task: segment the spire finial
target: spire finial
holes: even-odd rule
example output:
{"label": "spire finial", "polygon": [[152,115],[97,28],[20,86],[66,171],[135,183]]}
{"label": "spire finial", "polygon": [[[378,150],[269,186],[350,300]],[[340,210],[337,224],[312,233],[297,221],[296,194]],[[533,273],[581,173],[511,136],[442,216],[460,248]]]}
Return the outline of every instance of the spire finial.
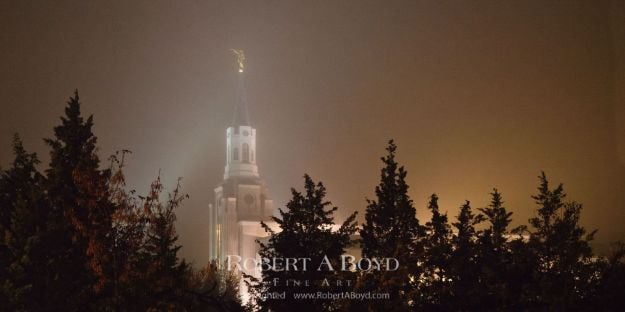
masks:
{"label": "spire finial", "polygon": [[247,105],[246,93],[245,86],[244,77],[243,73],[245,68],[245,57],[243,49],[230,49],[236,56],[239,67],[238,71],[239,73],[238,77],[237,94],[237,102],[235,107],[235,111],[233,125],[238,126],[245,125],[250,126]]}
{"label": "spire finial", "polygon": [[239,73],[243,73],[244,72],[245,62],[245,58],[244,51],[241,49],[229,49],[236,55],[239,68]]}

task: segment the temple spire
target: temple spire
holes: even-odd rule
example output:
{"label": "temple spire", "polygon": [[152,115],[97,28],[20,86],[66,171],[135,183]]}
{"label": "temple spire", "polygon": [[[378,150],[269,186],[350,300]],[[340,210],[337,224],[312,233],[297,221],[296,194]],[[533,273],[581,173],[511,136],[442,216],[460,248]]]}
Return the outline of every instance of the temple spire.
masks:
{"label": "temple spire", "polygon": [[240,49],[230,49],[236,56],[238,65],[236,98],[235,111],[234,110],[233,126],[249,126],[250,124],[249,115],[247,105],[247,98],[246,94],[244,73],[245,65],[245,58],[244,51]]}

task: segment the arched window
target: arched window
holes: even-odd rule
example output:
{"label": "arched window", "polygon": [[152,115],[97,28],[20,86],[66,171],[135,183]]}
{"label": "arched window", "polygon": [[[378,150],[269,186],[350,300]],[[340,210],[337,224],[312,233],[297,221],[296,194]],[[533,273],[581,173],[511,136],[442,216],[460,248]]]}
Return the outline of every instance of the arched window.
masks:
{"label": "arched window", "polygon": [[255,161],[254,158],[254,150],[250,150],[250,159],[252,163]]}
{"label": "arched window", "polygon": [[247,143],[243,143],[242,148],[242,158],[244,163],[249,163],[250,161],[249,145]]}
{"label": "arched window", "polygon": [[239,153],[238,148],[235,147],[234,149],[233,147],[232,158],[234,161],[238,161],[239,159]]}

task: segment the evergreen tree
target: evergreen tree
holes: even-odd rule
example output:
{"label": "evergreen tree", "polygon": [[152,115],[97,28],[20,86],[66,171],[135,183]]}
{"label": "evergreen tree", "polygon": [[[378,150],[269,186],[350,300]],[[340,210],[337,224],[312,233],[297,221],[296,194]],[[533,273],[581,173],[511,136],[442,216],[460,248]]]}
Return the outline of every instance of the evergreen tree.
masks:
{"label": "evergreen tree", "polygon": [[46,301],[50,308],[69,311],[83,309],[96,301],[104,292],[107,284],[105,268],[110,259],[108,248],[110,244],[111,217],[114,211],[114,206],[109,199],[109,170],[99,170],[99,159],[96,153],[97,138],[92,133],[93,120],[92,115],[85,120],[81,115],[79,97],[77,91],[69,101],[61,125],[54,128],[55,138],[45,140],[51,148],[46,188],[49,199],[51,219],[49,223],[51,228],[51,271],[48,281],[49,290]]}
{"label": "evergreen tree", "polygon": [[432,194],[428,204],[428,208],[432,214],[431,220],[425,224],[428,234],[428,243],[426,246],[428,249],[428,256],[434,266],[442,270],[444,270],[445,265],[451,252],[451,229],[448,223],[448,219],[447,214],[441,214],[439,208],[438,201],[439,197],[435,194]]}
{"label": "evergreen tree", "polygon": [[[362,277],[362,290],[374,291],[382,285],[390,295],[392,303],[385,302],[384,304],[391,304],[397,309],[408,309],[407,294],[420,274],[418,263],[418,258],[423,252],[418,240],[423,231],[416,216],[416,210],[408,194],[409,187],[406,182],[407,171],[395,160],[397,147],[392,139],[390,140],[386,149],[387,155],[381,158],[385,166],[381,169],[380,184],[375,188],[376,200],[367,199],[368,204],[365,213],[365,221],[360,232],[362,253],[364,257],[380,259],[390,257],[397,259],[400,264],[400,269],[396,271],[389,271],[373,272]],[[379,309],[380,302],[371,301],[370,309]]]}
{"label": "evergreen tree", "polygon": [[475,241],[477,234],[475,227],[477,225],[484,220],[483,215],[474,215],[470,206],[470,202],[468,200],[461,206],[459,214],[457,217],[457,222],[452,223],[453,227],[456,228],[457,233],[453,236],[452,240],[454,247],[455,255],[460,258],[467,259],[467,263],[476,256],[472,253],[474,252]]}
{"label": "evergreen tree", "polygon": [[465,203],[461,206],[457,221],[451,224],[457,230],[452,239],[453,250],[450,263],[449,274],[452,281],[452,290],[450,291],[453,295],[452,301],[452,305],[455,309],[462,310],[473,310],[477,309],[481,306],[480,297],[481,289],[475,286],[478,285],[480,276],[478,261],[477,240],[478,232],[474,227],[483,221],[483,216],[473,214],[469,201],[465,201]]}
{"label": "evergreen tree", "polygon": [[189,276],[189,268],[186,262],[178,258],[178,252],[181,246],[177,244],[178,237],[174,227],[175,217],[174,210],[178,208],[186,195],[180,194],[180,179],[174,191],[170,194],[166,204],[161,203],[160,196],[164,189],[159,176],[153,183],[148,197],[144,201],[144,210],[147,215],[148,226],[143,250],[144,278],[147,293],[145,303],[147,310],[162,311],[183,310],[186,304],[185,299],[187,287],[186,283]]}
{"label": "evergreen tree", "polygon": [[481,298],[482,304],[499,309],[510,309],[508,301],[512,295],[508,286],[509,282],[509,270],[512,258],[508,242],[510,238],[508,228],[511,221],[512,212],[508,212],[503,205],[502,195],[495,188],[491,194],[491,201],[490,206],[478,209],[484,214],[484,218],[488,225],[486,229],[480,233],[478,240],[479,244],[480,280]]}
{"label": "evergreen tree", "polygon": [[[336,309],[336,304],[329,300],[315,299],[295,299],[293,293],[307,293],[311,294],[336,290],[337,270],[340,270],[340,258],[351,243],[351,236],[356,230],[355,213],[349,216],[337,231],[333,231],[334,221],[333,213],[339,208],[332,207],[330,202],[325,200],[326,190],[321,182],[315,184],[309,176],[305,174],[305,191],[301,193],[292,188],[292,198],[287,205],[287,210],[279,209],[280,217],[272,217],[280,228],[279,232],[271,230],[265,223],[261,223],[265,230],[271,235],[266,243],[260,243],[260,253],[261,259],[308,258],[307,269],[303,271],[301,262],[299,270],[285,270],[284,264],[276,268],[262,271],[263,282],[251,285],[256,294],[257,303],[262,311],[329,311]],[[285,299],[267,297],[263,300],[262,296],[269,294],[285,292]],[[287,285],[287,281],[298,281],[302,283],[309,280],[310,286],[301,286]],[[326,259],[331,264],[333,271],[327,265]]]}
{"label": "evergreen tree", "polygon": [[45,178],[36,170],[36,166],[39,162],[35,154],[30,154],[26,152],[19,137],[15,135],[13,145],[15,158],[9,170],[0,172],[0,305],[8,310],[42,310],[41,300],[45,291],[41,278],[46,269],[45,240],[46,210],[42,186]]}
{"label": "evergreen tree", "polygon": [[417,302],[425,302],[426,307],[431,306],[442,307],[449,304],[448,299],[450,295],[452,276],[450,269],[452,249],[451,233],[451,229],[448,223],[447,213],[441,214],[439,208],[437,194],[431,194],[428,208],[432,214],[431,220],[426,223],[426,230],[427,234],[425,238],[424,273],[420,292],[422,297]]}
{"label": "evergreen tree", "polygon": [[555,189],[550,189],[546,176],[543,171],[540,177],[539,193],[532,197],[538,206],[536,217],[531,218],[529,222],[533,229],[530,233],[529,246],[537,258],[537,270],[536,293],[532,297],[536,298],[537,304],[550,307],[550,309],[572,309],[579,308],[590,295],[589,286],[594,274],[591,261],[592,253],[589,243],[593,238],[595,231],[587,234],[585,229],[579,225],[579,219],[582,206],[575,202],[564,202],[565,194],[562,184],[558,185]]}
{"label": "evergreen tree", "polygon": [[495,188],[491,194],[491,201],[490,206],[478,209],[484,214],[485,220],[489,223],[488,228],[483,231],[481,237],[481,241],[486,244],[496,252],[506,248],[506,241],[507,243],[509,233],[507,229],[511,221],[512,212],[508,212],[504,206],[503,208],[503,202],[501,194]]}

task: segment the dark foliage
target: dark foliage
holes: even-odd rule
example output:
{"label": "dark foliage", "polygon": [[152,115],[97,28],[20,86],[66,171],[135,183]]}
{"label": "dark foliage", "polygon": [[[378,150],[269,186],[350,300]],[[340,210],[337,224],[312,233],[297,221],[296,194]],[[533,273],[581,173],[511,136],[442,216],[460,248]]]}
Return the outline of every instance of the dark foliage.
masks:
{"label": "dark foliage", "polygon": [[365,222],[360,230],[362,254],[364,257],[380,259],[390,257],[395,258],[402,264],[397,271],[373,271],[361,274],[361,279],[358,290],[370,292],[389,292],[391,303],[374,301],[362,303],[358,308],[381,309],[383,305],[393,305],[395,309],[408,309],[407,297],[412,279],[420,274],[419,269],[417,265],[422,249],[419,239],[423,232],[416,215],[416,210],[408,194],[408,186],[405,180],[407,173],[403,166],[399,166],[395,158],[397,146],[391,139],[386,149],[387,155],[381,158],[384,166],[381,170],[380,184],[375,187],[376,200],[367,199],[368,204],[365,211]]}
{"label": "dark foliage", "polygon": [[[531,228],[524,226],[510,229],[512,213],[504,205],[502,194],[495,188],[491,194],[490,204],[474,213],[468,200],[462,205],[455,221],[450,224],[446,213],[441,212],[436,193],[431,196],[427,207],[433,217],[423,226],[419,225],[405,181],[406,171],[395,162],[396,145],[391,141],[384,158],[380,184],[376,188],[376,200],[368,200],[364,224],[360,232],[363,256],[380,259],[390,257],[400,259],[402,270],[386,272],[356,272],[357,283],[353,291],[389,293],[393,295],[387,300],[318,302],[269,300],[261,303],[260,309],[317,311],[323,310],[378,311],[388,310],[395,311],[419,310],[430,311],[586,310],[597,309],[613,311],[623,307],[623,288],[625,249],[622,244],[616,244],[613,253],[607,258],[595,256],[588,245],[595,232],[588,233],[578,224],[582,205],[564,201],[565,194],[562,185],[550,190],[545,174],[541,174],[538,194],[533,196],[537,205],[537,216],[529,220]],[[292,200],[288,207],[294,209],[278,220],[286,234],[274,233],[269,242],[281,248],[279,253],[261,243],[265,257],[298,257],[319,251],[306,250],[305,246],[323,246],[322,242],[303,246],[290,230],[318,224],[308,219],[292,218],[291,213],[301,214],[301,205],[294,205]],[[293,291],[287,287],[277,288],[256,286],[256,298],[275,291]],[[269,272],[262,274],[266,280],[277,276],[303,279],[302,273],[292,274]],[[294,192],[295,203],[302,201],[301,194]],[[310,275],[305,278],[319,279],[323,277]],[[307,182],[307,189],[313,190],[311,182]],[[311,293],[318,289],[307,288]]]}
{"label": "dark foliage", "polygon": [[[0,171],[0,311],[207,311],[242,310],[238,297],[217,291],[218,280],[215,265],[196,272],[178,257],[179,247],[174,227],[175,213],[186,196],[181,193],[179,184],[165,202],[160,201],[164,187],[157,177],[147,197],[140,197],[125,189],[125,181],[122,169],[126,150],[111,157],[111,166],[102,170],[97,153],[96,138],[92,133],[93,117],[82,118],[79,99],[77,92],[70,98],[60,125],[54,128],[54,138],[45,140],[51,149],[49,169],[42,175],[36,168],[38,161],[36,155],[27,153],[18,137],[14,141],[15,160],[9,169]],[[237,284],[230,279],[228,285]]]}
{"label": "dark foliage", "polygon": [[0,172],[0,238],[0,281],[0,306],[5,307],[9,310],[42,310],[46,307],[41,304],[45,294],[44,277],[47,269],[47,257],[50,250],[47,245],[50,241],[46,236],[49,211],[45,205],[43,187],[44,177],[36,171],[36,166],[39,162],[35,154],[30,154],[25,151],[21,141],[16,134],[14,141],[14,149],[15,159],[10,169]]}
{"label": "dark foliage", "polygon": [[[257,297],[258,308],[262,311],[329,311],[339,309],[338,303],[329,300],[313,299],[296,299],[293,293],[309,293],[340,291],[341,287],[336,286],[335,281],[344,277],[337,274],[337,270],[340,266],[340,257],[351,243],[351,236],[356,232],[355,213],[348,217],[337,230],[333,230],[334,222],[333,214],[338,208],[332,207],[330,202],[325,200],[326,190],[321,182],[315,184],[309,176],[305,175],[304,193],[292,188],[292,198],[287,205],[287,210],[279,209],[280,217],[273,218],[280,228],[280,232],[275,232],[264,223],[262,224],[266,231],[271,234],[267,243],[260,243],[260,256],[267,259],[280,258],[310,259],[307,264],[307,270],[285,270],[284,265],[278,270],[263,270],[262,275],[264,282],[257,281],[251,284],[255,293],[261,295],[276,293],[285,293],[284,300],[270,297],[263,298]],[[285,283],[289,281],[309,281],[310,286],[290,286]],[[347,288],[342,291],[351,289]]]}
{"label": "dark foliage", "polygon": [[[401,263],[397,270],[330,271],[328,264],[337,269],[357,230],[354,213],[337,229],[333,215],[337,208],[325,199],[327,189],[306,175],[303,193],[292,189],[292,199],[274,220],[280,228],[275,232],[263,223],[263,227],[272,236],[260,243],[260,256],[264,258],[310,258],[307,270],[264,270],[261,281],[248,277],[254,299],[246,309],[268,311],[471,311],[492,310],[501,311],[622,310],[625,305],[625,245],[617,242],[607,257],[596,256],[590,247],[595,231],[587,232],[579,223],[583,205],[567,199],[562,184],[552,188],[543,172],[539,177],[538,193],[533,196],[537,208],[528,225],[510,229],[512,214],[504,205],[502,194],[494,188],[489,205],[474,212],[467,200],[452,223],[439,206],[439,197],[433,193],[427,207],[432,216],[424,225],[420,224],[408,192],[407,171],[396,162],[396,145],[390,140],[374,199],[367,201],[364,223],[360,231],[362,255],[371,259],[395,258]],[[92,131],[94,118],[81,116],[77,91],[69,101],[60,125],[54,128],[54,137],[46,140],[50,148],[50,165],[45,172],[39,172],[37,155],[27,152],[17,134],[13,142],[14,160],[8,169],[0,171],[0,311],[244,311],[238,295],[238,276],[214,262],[197,271],[177,255],[180,247],[174,225],[176,212],[186,197],[179,185],[167,195],[159,177],[154,181],[147,196],[141,197],[126,189],[123,171],[126,150],[111,156],[109,167],[103,168],[97,153],[97,140]],[[351,300],[295,299],[293,294],[352,292],[389,293],[386,300]],[[288,284],[289,281],[308,281],[309,286]],[[271,298],[271,293],[285,293],[285,299]],[[338,281],[351,280],[351,285],[337,285]]]}

